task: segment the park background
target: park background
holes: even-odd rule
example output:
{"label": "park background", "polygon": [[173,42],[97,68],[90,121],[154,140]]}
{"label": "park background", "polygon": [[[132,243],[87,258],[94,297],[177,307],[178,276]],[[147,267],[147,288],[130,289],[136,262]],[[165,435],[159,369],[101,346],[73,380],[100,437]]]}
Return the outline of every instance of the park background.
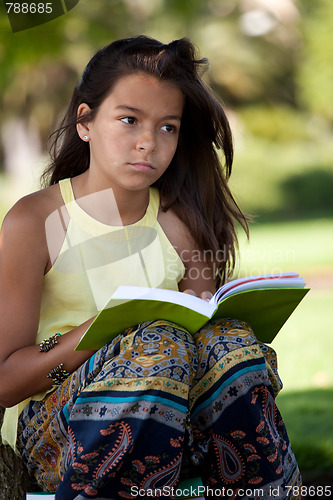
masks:
{"label": "park background", "polygon": [[254,216],[250,242],[240,235],[241,259],[236,272],[241,275],[297,270],[312,289],[272,343],[278,354],[280,372],[284,388],[278,400],[306,484],[333,484],[333,171],[333,0],[80,0],[76,7],[60,17],[40,26],[13,33],[4,9],[0,17],[0,219],[19,197],[39,188],[39,176],[47,161],[47,139],[64,109],[85,65],[94,52],[114,39],[145,34],[166,42],[186,36],[196,44],[201,56],[209,57],[210,69],[205,77],[224,101],[234,131],[235,159],[231,185],[241,208]]}

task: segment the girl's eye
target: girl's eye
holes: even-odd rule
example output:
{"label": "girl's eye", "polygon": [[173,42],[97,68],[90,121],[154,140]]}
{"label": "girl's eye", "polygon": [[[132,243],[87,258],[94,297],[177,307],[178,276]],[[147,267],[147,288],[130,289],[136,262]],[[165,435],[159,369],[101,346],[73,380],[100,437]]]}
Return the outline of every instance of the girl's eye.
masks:
{"label": "girl's eye", "polygon": [[174,125],[167,124],[162,127],[162,130],[167,131],[165,132],[171,133],[175,132],[176,128]]}
{"label": "girl's eye", "polygon": [[136,119],[133,117],[122,117],[120,120],[123,122],[131,125],[136,123]]}

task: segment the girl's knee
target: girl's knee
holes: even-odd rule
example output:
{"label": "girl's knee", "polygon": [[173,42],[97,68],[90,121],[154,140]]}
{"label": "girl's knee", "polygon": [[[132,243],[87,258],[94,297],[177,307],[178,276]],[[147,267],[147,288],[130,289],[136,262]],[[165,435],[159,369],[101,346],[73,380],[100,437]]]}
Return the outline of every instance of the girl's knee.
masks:
{"label": "girl's knee", "polygon": [[183,382],[189,384],[194,376],[197,366],[197,350],[193,337],[184,329],[173,323],[160,320],[140,324],[131,330],[126,337],[122,339],[122,344],[117,360],[118,370],[121,364],[127,368],[127,374],[131,368],[132,373],[142,377],[158,376],[165,377]]}
{"label": "girl's knee", "polygon": [[216,319],[211,321],[195,334],[194,338],[198,349],[200,353],[203,351],[214,351],[221,356],[232,350],[242,347],[246,347],[258,342],[250,326],[242,321],[231,319],[222,319]]}
{"label": "girl's knee", "polygon": [[198,352],[198,370],[196,380],[205,375],[214,365],[222,360],[228,360],[228,355],[233,357],[235,362],[239,359],[239,363],[244,359],[256,359],[265,362],[269,378],[275,395],[281,390],[282,384],[277,369],[277,357],[275,351],[269,346],[258,342],[250,326],[246,323],[242,321],[234,319],[218,319],[210,322],[203,328],[195,334],[195,340]]}
{"label": "girl's knee", "polygon": [[283,384],[278,372],[277,356],[275,351],[272,347],[262,343],[258,343],[265,359],[268,375],[274,392],[275,398],[283,388]]}
{"label": "girl's knee", "polygon": [[[151,352],[155,349],[162,349],[165,354],[172,349],[175,356],[181,355],[189,360],[196,351],[196,346],[192,335],[183,328],[172,322],[161,320],[157,321],[147,322],[138,326],[133,336],[133,346],[136,346],[139,342],[142,346],[142,349],[147,353]],[[166,353],[165,349],[169,349]]]}
{"label": "girl's knee", "polygon": [[[198,352],[198,359],[199,365],[198,367],[197,378],[201,378],[217,363],[228,356],[230,353],[240,349],[249,348],[252,346],[257,346],[257,340],[250,326],[242,321],[234,319],[227,319],[226,318],[213,320],[200,330],[194,336]],[[261,354],[259,347],[257,347],[257,351]]]}

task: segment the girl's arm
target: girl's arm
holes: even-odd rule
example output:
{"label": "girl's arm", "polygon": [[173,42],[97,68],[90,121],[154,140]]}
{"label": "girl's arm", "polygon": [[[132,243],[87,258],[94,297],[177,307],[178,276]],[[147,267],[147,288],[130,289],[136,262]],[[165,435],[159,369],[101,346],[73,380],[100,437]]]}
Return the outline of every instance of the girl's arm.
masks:
{"label": "girl's arm", "polygon": [[[205,300],[209,300],[215,292],[215,280],[212,263],[206,260],[203,255],[198,252],[192,245],[192,241],[190,237],[186,243],[186,249],[192,249],[190,252],[191,257],[187,257],[183,262],[186,270],[183,278],[179,284],[179,290],[185,293],[188,293],[200,297]],[[187,255],[186,251],[185,255]]]}
{"label": "girl's arm", "polygon": [[74,351],[75,346],[92,320],[88,321],[60,338],[55,348],[46,353],[39,352],[39,346],[34,345],[38,328],[43,279],[48,260],[48,253],[44,228],[46,215],[43,205],[45,195],[36,193],[20,200],[6,216],[0,234],[0,381],[0,405],[9,407],[36,393],[52,388],[53,382],[47,375],[51,369],[62,363],[68,372],[72,372],[94,353],[90,351]]}
{"label": "girl's arm", "polygon": [[209,252],[205,253],[199,251],[197,246],[184,223],[179,218],[171,209],[166,212],[160,211],[158,218],[160,224],[169,240],[177,251],[185,267],[185,274],[179,285],[180,291],[196,295],[204,299],[210,299],[215,292],[215,278],[213,257]]}

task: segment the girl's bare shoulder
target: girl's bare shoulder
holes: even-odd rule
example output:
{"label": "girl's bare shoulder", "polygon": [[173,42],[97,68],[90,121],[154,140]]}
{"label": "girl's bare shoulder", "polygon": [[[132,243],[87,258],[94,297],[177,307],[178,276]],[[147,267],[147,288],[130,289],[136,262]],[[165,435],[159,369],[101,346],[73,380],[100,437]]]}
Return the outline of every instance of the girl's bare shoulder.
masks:
{"label": "girl's bare shoulder", "polygon": [[63,204],[58,185],[54,185],[27,195],[18,200],[9,211],[4,219],[3,224],[4,228],[20,225],[24,226],[26,223],[31,229],[31,226],[37,227],[40,223],[44,223],[47,218],[51,213],[59,208]]}
{"label": "girl's bare shoulder", "polygon": [[16,202],[4,218],[1,229],[0,238],[0,250],[10,252],[14,248],[21,247],[26,250],[30,248],[32,252],[34,251],[46,258],[47,253],[45,231],[45,223],[48,216],[62,205],[62,199],[60,193],[59,187],[55,185],[25,196]]}
{"label": "girl's bare shoulder", "polygon": [[39,287],[49,260],[49,254],[46,238],[45,223],[47,218],[61,203],[58,192],[59,188],[55,186],[28,195],[18,200],[5,217],[1,228],[0,237],[0,297],[2,297],[4,288],[13,291],[20,283],[20,291],[31,287],[35,290]]}

